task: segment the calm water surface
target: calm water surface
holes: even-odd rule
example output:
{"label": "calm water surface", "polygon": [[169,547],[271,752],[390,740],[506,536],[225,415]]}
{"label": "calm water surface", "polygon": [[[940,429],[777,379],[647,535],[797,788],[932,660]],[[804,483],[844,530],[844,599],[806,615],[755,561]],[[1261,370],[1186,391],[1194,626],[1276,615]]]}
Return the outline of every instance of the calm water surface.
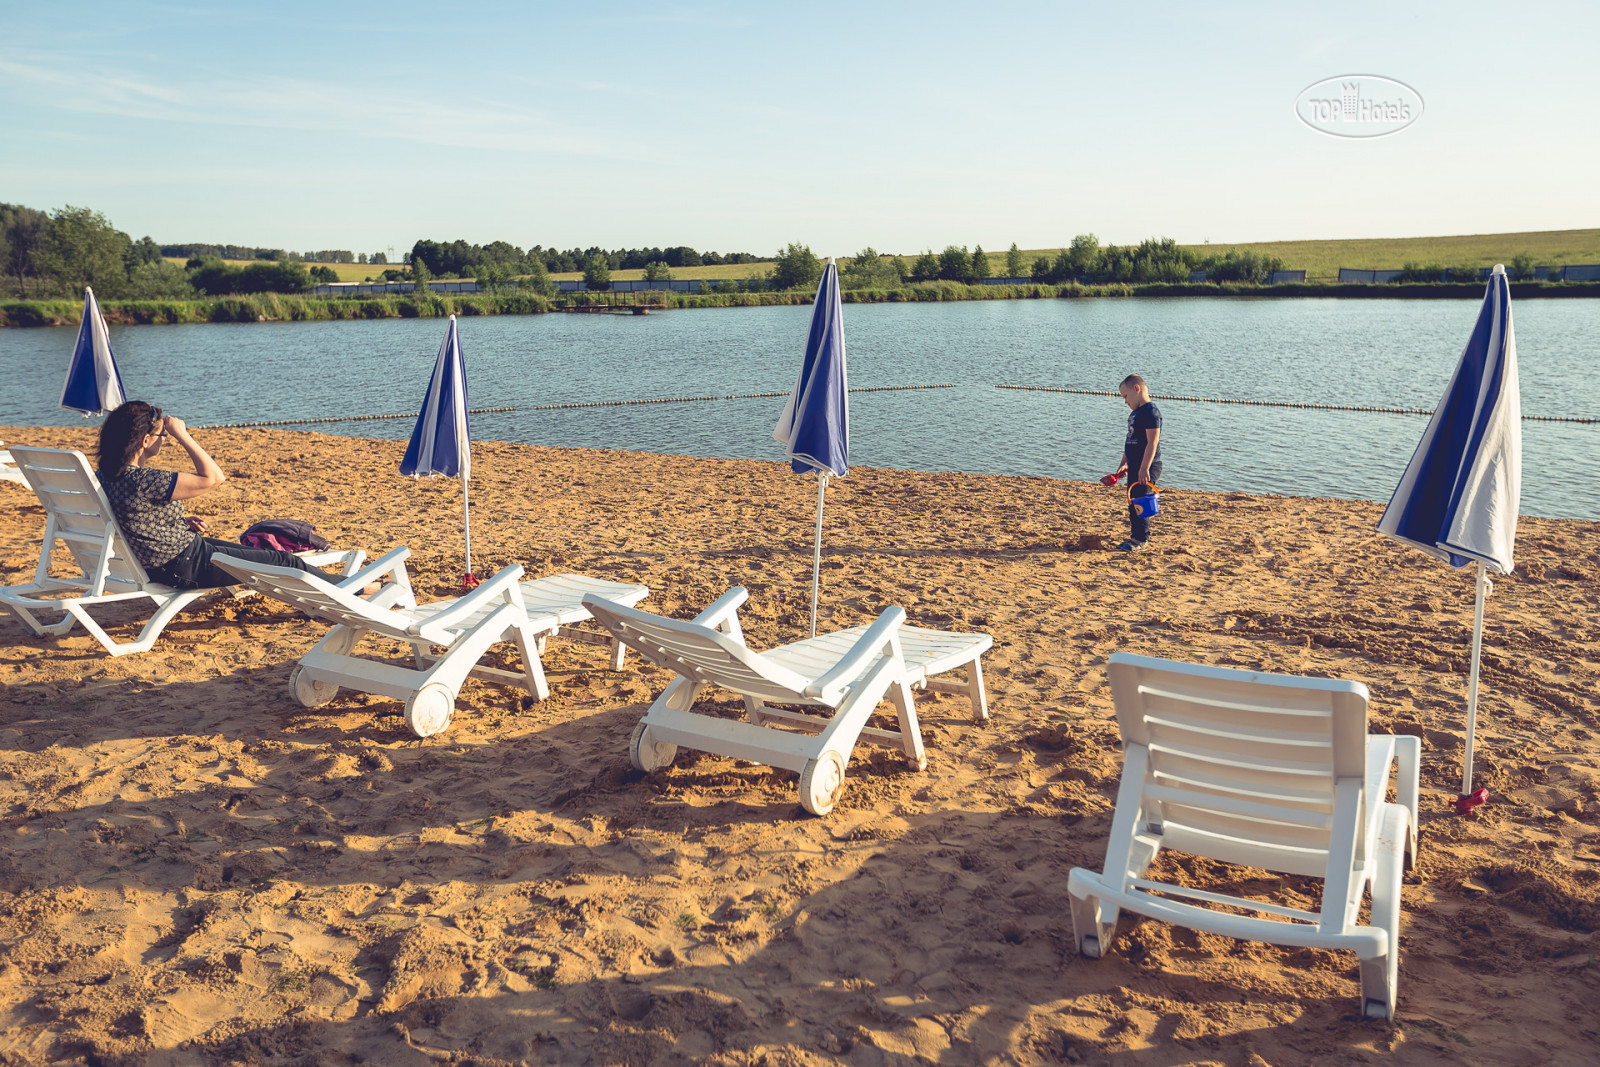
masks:
{"label": "calm water surface", "polygon": [[[845,330],[852,387],[951,383],[954,389],[851,395],[853,465],[1091,479],[1111,471],[1118,461],[1126,409],[1117,398],[996,390],[997,384],[1111,389],[1130,370],[1145,375],[1154,392],[1244,399],[1433,409],[1479,312],[1476,300],[1099,299],[845,306]],[[694,395],[789,391],[798,372],[810,307],[677,310],[643,317],[561,315],[463,318],[461,328],[472,406],[524,409],[472,417],[477,439],[737,458],[781,459],[770,432],[783,403],[777,398],[547,411],[526,410],[533,405]],[[416,411],[446,324],[440,319],[111,328],[111,340],[131,396],[150,400],[196,424]],[[1199,404],[1163,402],[1165,483],[1177,487],[1387,500],[1427,423],[1423,417]],[[1600,300],[1524,300],[1514,308],[1524,413],[1600,418],[1600,394],[1591,386],[1600,358]],[[1540,516],[1600,519],[1599,425],[1525,422],[1523,512]],[[56,407],[75,328],[0,331],[0,425],[62,425],[79,418]],[[403,440],[410,420],[325,423],[309,430]]]}

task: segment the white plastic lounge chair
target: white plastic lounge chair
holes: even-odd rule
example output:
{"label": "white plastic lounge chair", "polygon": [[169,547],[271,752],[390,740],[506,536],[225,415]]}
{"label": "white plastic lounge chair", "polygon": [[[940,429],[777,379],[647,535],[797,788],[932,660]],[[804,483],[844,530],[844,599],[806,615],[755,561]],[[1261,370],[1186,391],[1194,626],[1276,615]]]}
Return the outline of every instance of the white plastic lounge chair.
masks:
{"label": "white plastic lounge chair", "polygon": [[[79,622],[111,656],[147,651],[156,642],[165,626],[184,606],[217,590],[174,588],[151,580],[124,541],[109,504],[84,454],[73,450],[12,447],[12,455],[46,512],[46,527],[33,582],[0,589],[0,606],[16,615],[36,635],[62,635]],[[158,608],[134,641],[116,642],[87,612],[91,606],[143,598],[154,601]],[[307,560],[318,566],[342,566],[348,575],[366,558],[361,550],[306,553]],[[51,577],[52,562],[75,565],[80,574],[68,577]],[[45,624],[40,616],[63,613],[61,621]],[[67,548],[66,559],[54,552],[58,539]]]}
{"label": "white plastic lounge chair", "polygon": [[[1126,754],[1103,874],[1076,867],[1068,875],[1074,935],[1082,955],[1097,958],[1110,948],[1120,908],[1211,933],[1283,945],[1354,951],[1359,959],[1364,1014],[1392,1018],[1396,1001],[1402,870],[1415,856],[1420,740],[1413,736],[1367,734],[1368,689],[1357,682],[1264,674],[1116,653],[1107,668]],[[1321,910],[1314,912],[1150,880],[1142,876],[1162,848],[1272,871],[1323,878]],[[1369,885],[1372,899],[1370,924],[1358,923],[1359,907]],[[1392,771],[1398,771],[1397,804],[1384,800]],[[1209,904],[1257,913],[1249,916],[1214,909]]]}
{"label": "white plastic lounge chair", "polygon": [[[448,728],[461,686],[469,675],[523,687],[540,701],[550,694],[539,655],[546,637],[556,633],[613,645],[612,666],[621,667],[622,645],[570,627],[591,617],[584,602],[590,598],[631,605],[649,595],[647,586],[568,574],[520,583],[522,566],[507,566],[465,596],[418,606],[404,564],[411,550],[397,547],[336,586],[298,569],[252,563],[218,553],[212,560],[250,588],[294,606],[316,618],[335,624],[333,630],[297,663],[290,676],[290,687],[299,703],[311,708],[332,701],[341,686],[405,701],[405,723],[419,737],[429,737]],[[353,655],[357,643],[370,632],[412,646],[416,667],[412,669]],[[493,644],[514,640],[525,665],[519,674],[477,664]],[[368,584],[386,576],[391,581],[366,600],[356,593]]]}
{"label": "white plastic lounge chair", "polygon": [[4,442],[0,440],[0,480],[7,480],[16,482],[23,485],[27,485],[26,479],[22,475],[9,451],[5,449]]}
{"label": "white plastic lounge chair", "polygon": [[[884,611],[873,624],[789,644],[767,652],[756,652],[745,645],[736,612],[749,593],[736,586],[688,623],[584,598],[596,621],[647,659],[678,674],[636,726],[630,741],[630,757],[635,767],[648,772],[669,764],[680,746],[799,771],[801,805],[814,814],[828,814],[841,792],[846,768],[857,739],[899,748],[918,771],[927,763],[910,690],[940,671],[968,665],[970,681],[964,685],[940,685],[970,695],[975,719],[987,718],[979,656],[993,644],[988,635],[943,633],[904,626],[905,611],[897,607]],[[749,722],[741,722],[695,712],[692,705],[710,683],[743,695]],[[866,727],[867,720],[887,694],[898,714],[898,731]],[[830,709],[829,717],[772,707],[771,703]]]}

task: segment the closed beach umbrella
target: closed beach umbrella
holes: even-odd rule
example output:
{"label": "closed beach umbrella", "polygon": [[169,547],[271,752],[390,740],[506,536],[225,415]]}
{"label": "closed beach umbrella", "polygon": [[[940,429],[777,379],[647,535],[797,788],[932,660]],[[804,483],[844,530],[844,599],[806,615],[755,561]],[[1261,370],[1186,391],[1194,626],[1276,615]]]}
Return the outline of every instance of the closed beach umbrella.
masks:
{"label": "closed beach umbrella", "polygon": [[426,395],[400,468],[401,474],[415,477],[432,476],[460,477],[463,487],[465,570],[463,585],[470,588],[478,584],[471,565],[469,483],[471,460],[466,379],[456,316],[451,315],[444,340],[438,353]]}
{"label": "closed beach umbrella", "polygon": [[1473,794],[1471,784],[1479,673],[1485,599],[1492,588],[1486,572],[1511,573],[1520,496],[1521,440],[1519,384],[1508,281],[1503,266],[1494,266],[1478,319],[1448,387],[1379,524],[1378,530],[1456,567],[1477,564],[1476,598],[1462,786],[1456,807],[1463,812],[1483,800],[1486,793]]}
{"label": "closed beach umbrella", "polygon": [[830,258],[825,268],[815,298],[801,373],[772,436],[785,446],[795,473],[817,472],[818,483],[810,632],[815,636],[820,568],[821,534],[826,485],[830,476],[845,476],[849,467],[849,434],[845,347],[842,329],[842,307],[836,263]]}
{"label": "closed beach umbrella", "polygon": [[121,379],[109,341],[108,331],[91,288],[86,288],[83,314],[75,347],[69,366],[60,402],[63,409],[79,411],[83,416],[102,415],[122,405],[126,399]]}

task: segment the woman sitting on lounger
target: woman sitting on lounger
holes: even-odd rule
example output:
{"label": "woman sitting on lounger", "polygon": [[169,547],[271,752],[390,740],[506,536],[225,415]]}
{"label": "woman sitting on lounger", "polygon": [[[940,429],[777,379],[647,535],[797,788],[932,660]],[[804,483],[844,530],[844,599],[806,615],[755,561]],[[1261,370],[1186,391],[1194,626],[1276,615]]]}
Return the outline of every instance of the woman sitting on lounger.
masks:
{"label": "woman sitting on lounger", "polygon": [[[161,409],[142,401],[128,401],[110,413],[101,427],[97,460],[99,478],[127,543],[154,580],[182,589],[212,588],[235,584],[239,581],[210,562],[213,553],[222,553],[249,561],[298,568],[337,584],[341,578],[311,566],[295,554],[269,549],[258,549],[200,535],[207,526],[203,518],[185,515],[182,501],[200,496],[220,485],[227,477],[215,460],[195,441],[180,418],[162,415]],[[152,468],[145,465],[159,454],[169,435],[188,453],[196,471],[192,474]]]}

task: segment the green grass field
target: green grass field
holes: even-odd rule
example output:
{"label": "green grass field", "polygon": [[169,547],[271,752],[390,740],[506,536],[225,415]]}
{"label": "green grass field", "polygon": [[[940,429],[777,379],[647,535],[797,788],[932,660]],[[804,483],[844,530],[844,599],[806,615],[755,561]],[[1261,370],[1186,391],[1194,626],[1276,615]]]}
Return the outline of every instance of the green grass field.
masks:
{"label": "green grass field", "polygon": [[[1526,252],[1537,265],[1600,264],[1600,228],[1512,233],[1402,238],[1221,243],[1185,246],[1202,256],[1220,253],[1232,248],[1280,257],[1287,269],[1306,269],[1309,281],[1334,281],[1340,267],[1371,269],[1398,269],[1409,263],[1481,267],[1503,262],[1509,266],[1514,257]],[[771,270],[772,261],[756,263],[679,268],[672,270],[675,279],[742,279]],[[356,282],[379,275],[386,266],[367,264],[325,264],[337,273],[341,281]],[[1006,248],[987,250],[993,273],[1004,272]],[[1030,265],[1040,256],[1055,257],[1060,247],[1023,250],[1024,261]],[[612,271],[615,280],[641,279],[643,270]],[[581,271],[553,274],[552,279],[580,279]],[[901,256],[908,268],[914,256]]]}
{"label": "green grass field", "polygon": [[[1247,243],[1216,242],[1184,246],[1204,256],[1236,248],[1279,257],[1287,269],[1306,269],[1309,281],[1336,281],[1338,268],[1399,269],[1409,263],[1483,267],[1503,263],[1508,266],[1516,255],[1527,252],[1537,265],[1600,264],[1600,228],[1494,234],[1401,238],[1334,240],[1307,240]],[[1027,263],[1042,255],[1055,256],[1060,248],[1025,251]],[[1004,253],[997,257],[991,254],[991,263],[997,270],[1003,268]]]}

